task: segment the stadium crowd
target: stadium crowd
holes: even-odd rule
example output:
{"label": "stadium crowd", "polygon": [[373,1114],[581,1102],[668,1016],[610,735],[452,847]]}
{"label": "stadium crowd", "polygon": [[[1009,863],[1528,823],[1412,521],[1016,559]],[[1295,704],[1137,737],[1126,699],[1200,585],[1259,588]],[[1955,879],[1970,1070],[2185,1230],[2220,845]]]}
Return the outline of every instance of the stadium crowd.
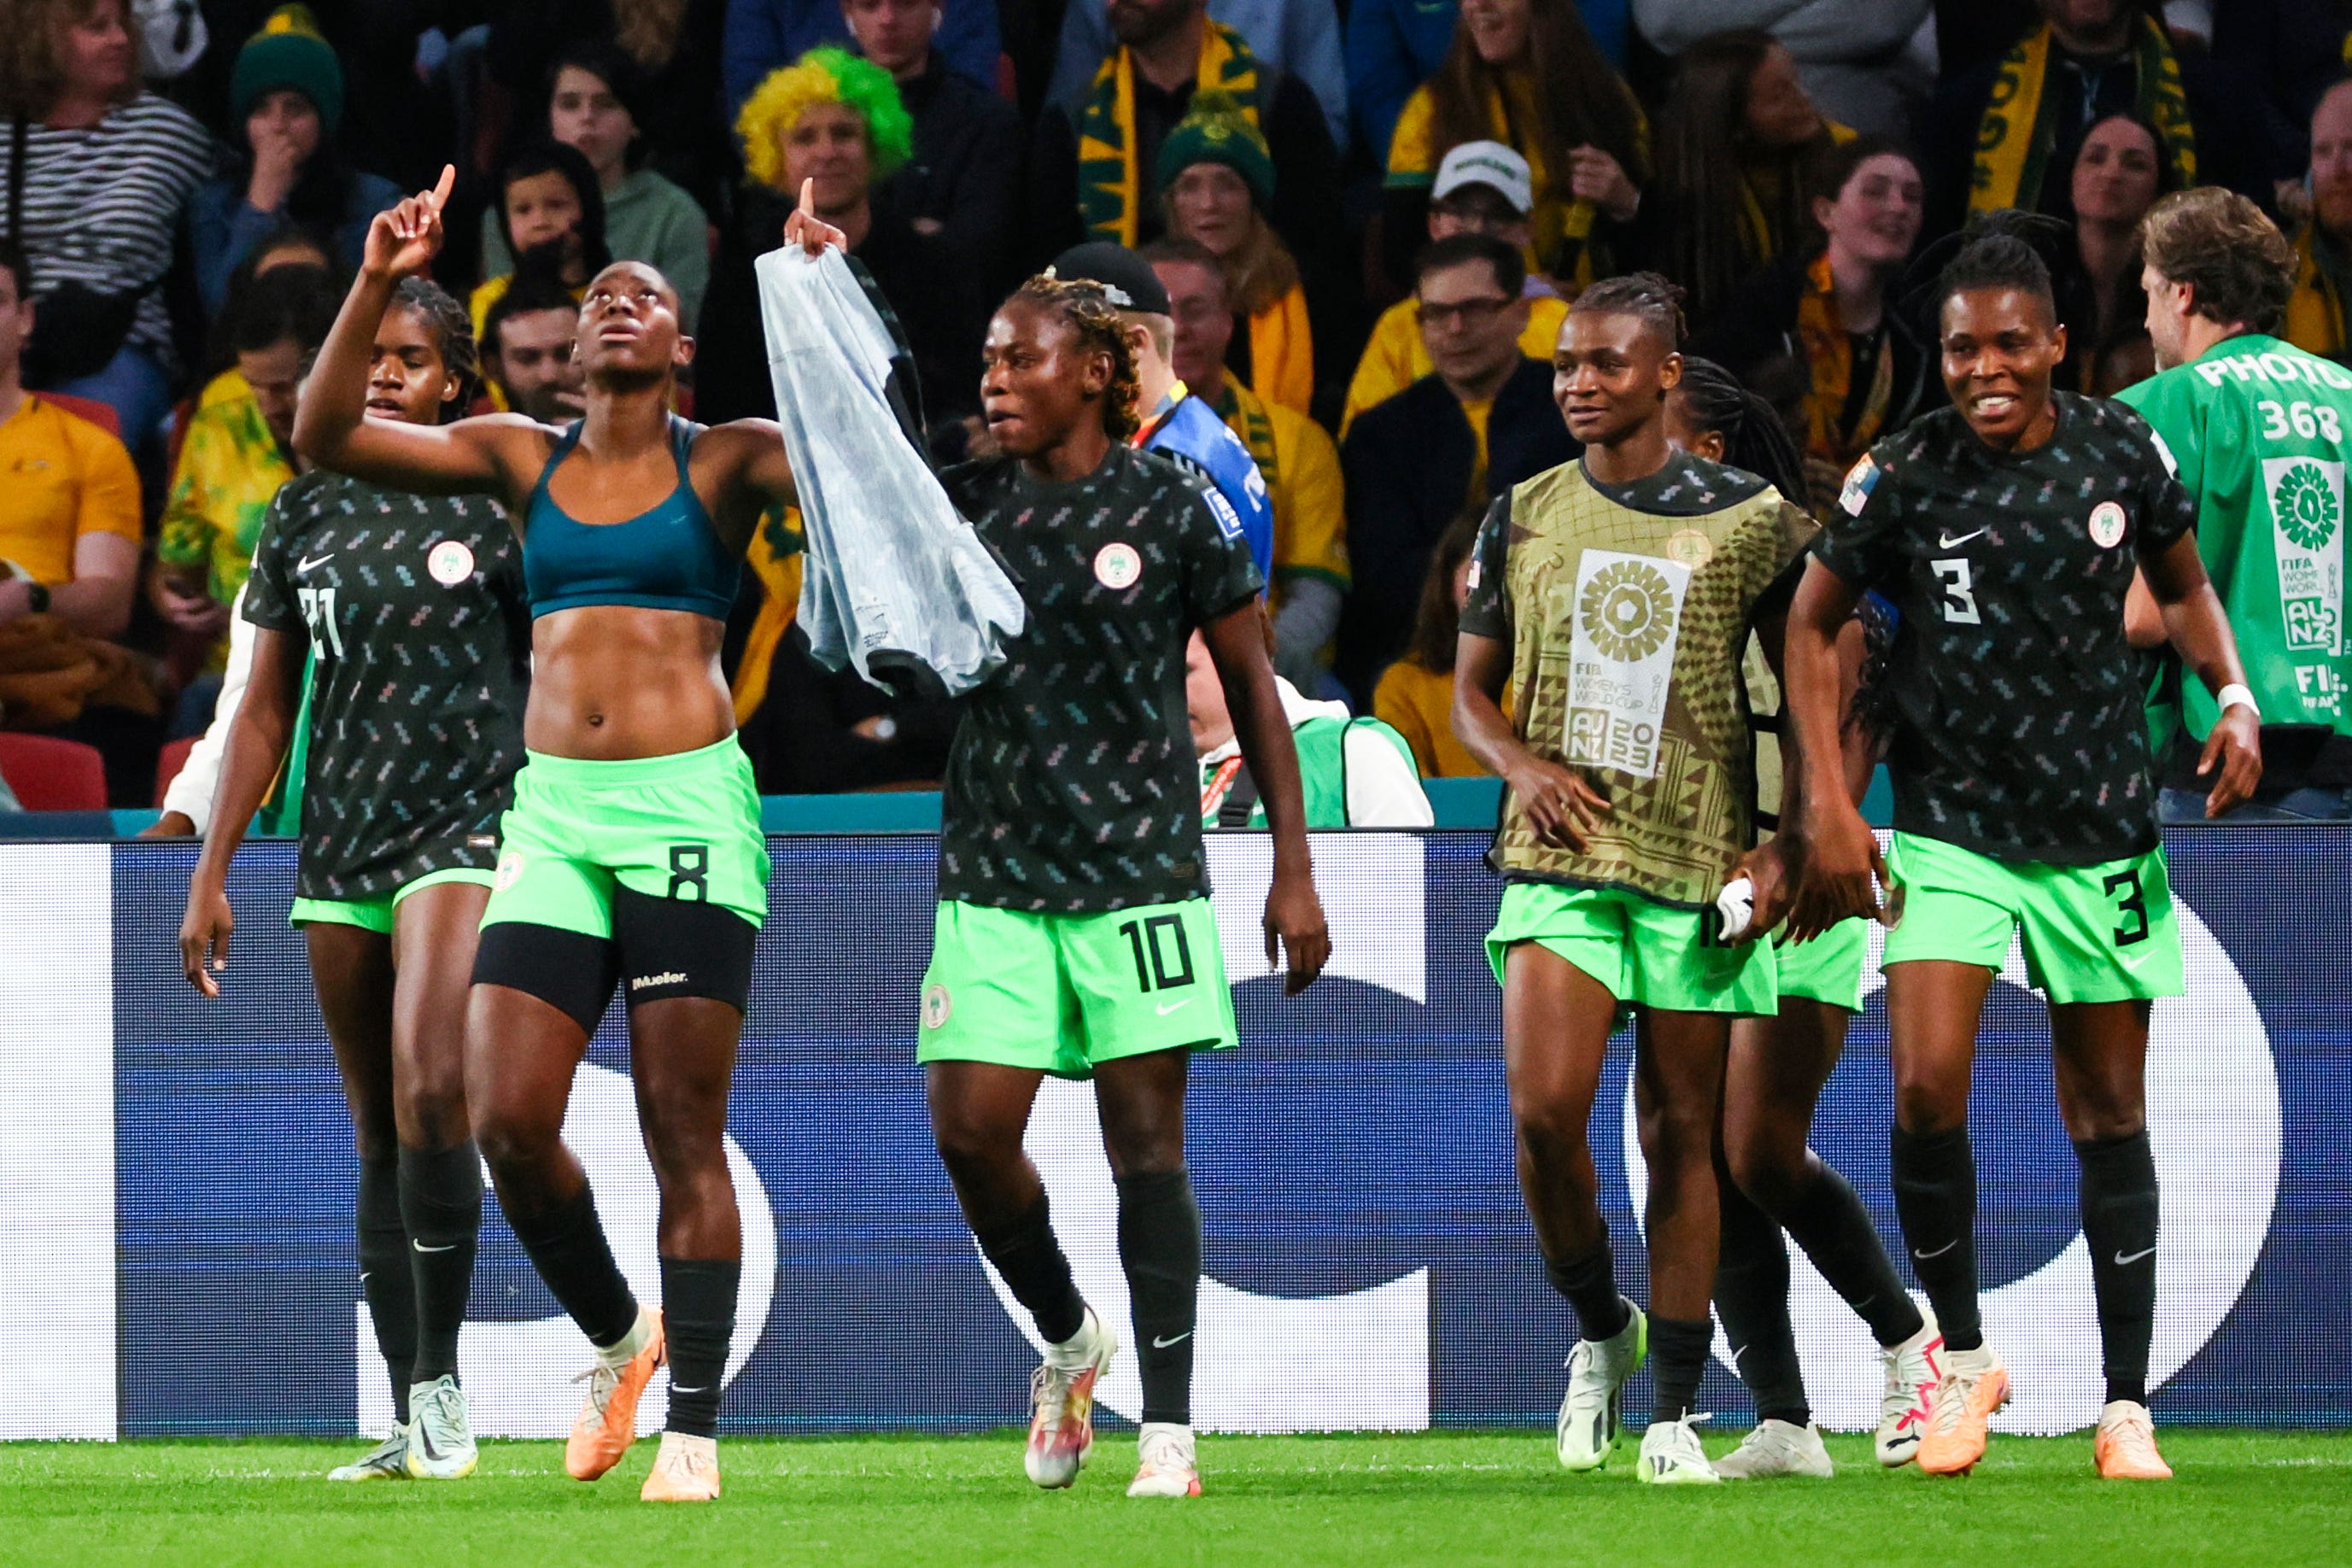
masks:
{"label": "stadium crowd", "polygon": [[[459,174],[436,280],[468,303],[480,350],[477,404],[562,423],[583,406],[572,351],[574,301],[607,260],[646,260],[674,282],[699,346],[679,410],[709,422],[773,413],[751,261],[774,247],[803,184],[894,309],[918,371],[930,449],[943,462],[977,449],[980,346],[992,310],[1018,282],[1087,240],[1135,248],[1165,295],[1137,303],[1171,322],[1166,366],[1246,447],[1269,505],[1276,666],[1302,695],[1388,721],[1426,777],[1477,772],[1448,719],[1472,532],[1492,497],[1579,451],[1552,403],[1550,357],[1569,299],[1605,277],[1654,268],[1685,288],[1693,343],[1778,408],[1803,459],[1807,507],[1824,512],[1862,453],[1946,398],[1917,294],[1930,252],[1976,214],[2011,206],[2044,214],[2069,349],[2060,384],[2105,396],[2151,374],[2138,223],[2166,192],[2220,184],[2253,197],[2294,236],[2300,274],[2280,337],[2352,364],[2352,4],[2345,0],[8,0],[0,41],[0,725],[96,745],[113,805],[152,804],[164,747],[205,730],[229,670],[231,618],[269,500],[302,468],[290,441],[298,381],[336,316],[371,216],[454,163]],[[741,736],[766,794],[918,786],[940,777],[954,715],[817,667],[792,626],[801,573],[795,513],[762,523],[724,648]],[[2341,702],[2335,735],[2273,766],[2265,788],[2340,810],[2352,769]],[[2249,667],[2285,656],[2242,624]],[[1194,718],[1204,754],[1231,735]]]}

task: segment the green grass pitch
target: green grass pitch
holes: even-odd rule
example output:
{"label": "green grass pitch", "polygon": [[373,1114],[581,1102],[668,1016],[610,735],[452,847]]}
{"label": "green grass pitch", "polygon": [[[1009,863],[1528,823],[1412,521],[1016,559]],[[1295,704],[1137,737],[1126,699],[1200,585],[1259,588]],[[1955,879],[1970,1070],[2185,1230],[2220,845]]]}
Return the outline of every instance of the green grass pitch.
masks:
{"label": "green grass pitch", "polygon": [[2160,1436],[2179,1478],[2166,1485],[2101,1484],[2090,1473],[2090,1438],[1996,1438],[1986,1465],[1961,1481],[1878,1472],[1864,1437],[1832,1438],[1839,1479],[1654,1489],[1633,1482],[1631,1444],[1598,1476],[1559,1471],[1545,1432],[1202,1439],[1206,1497],[1186,1502],[1128,1500],[1131,1438],[1106,1431],[1080,1482],[1068,1493],[1041,1494],[1021,1477],[1018,1432],[980,1438],[724,1439],[725,1498],[714,1506],[656,1508],[635,1498],[656,1445],[642,1440],[618,1471],[592,1487],[568,1480],[555,1443],[486,1443],[481,1471],[465,1483],[331,1486],[318,1478],[358,1446],[278,1440],[0,1445],[0,1563],[533,1565],[930,1564],[1374,1565],[1499,1563],[1821,1568],[1839,1564],[2024,1566],[2352,1563],[2352,1439],[2339,1434],[2168,1431]]}

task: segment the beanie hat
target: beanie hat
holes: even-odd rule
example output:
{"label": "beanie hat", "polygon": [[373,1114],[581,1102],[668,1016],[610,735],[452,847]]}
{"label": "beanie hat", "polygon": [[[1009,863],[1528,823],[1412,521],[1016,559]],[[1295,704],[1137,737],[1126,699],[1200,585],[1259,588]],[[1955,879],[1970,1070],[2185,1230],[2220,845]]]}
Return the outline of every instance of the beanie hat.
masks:
{"label": "beanie hat", "polygon": [[289,3],[273,11],[260,30],[247,40],[236,57],[230,85],[232,121],[241,127],[257,100],[268,93],[283,88],[299,91],[315,106],[327,136],[338,133],[344,98],[343,77],[336,53],[320,32],[313,14],[306,5]]}
{"label": "beanie hat", "polygon": [[1265,140],[1234,98],[1222,91],[1209,90],[1196,93],[1187,115],[1164,137],[1157,158],[1156,174],[1160,189],[1169,189],[1186,167],[1203,163],[1218,163],[1232,169],[1244,180],[1261,211],[1271,205],[1275,186],[1275,166]]}

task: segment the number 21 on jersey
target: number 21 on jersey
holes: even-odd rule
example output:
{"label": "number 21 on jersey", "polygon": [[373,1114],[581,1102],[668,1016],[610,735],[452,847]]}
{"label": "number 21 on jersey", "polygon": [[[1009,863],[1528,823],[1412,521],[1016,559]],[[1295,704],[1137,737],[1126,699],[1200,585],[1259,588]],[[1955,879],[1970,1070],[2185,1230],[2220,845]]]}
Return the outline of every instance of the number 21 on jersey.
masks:
{"label": "number 21 on jersey", "polygon": [[297,594],[299,606],[308,627],[314,658],[323,658],[331,651],[338,658],[343,655],[336,616],[337,590],[332,587],[320,588],[298,587]]}

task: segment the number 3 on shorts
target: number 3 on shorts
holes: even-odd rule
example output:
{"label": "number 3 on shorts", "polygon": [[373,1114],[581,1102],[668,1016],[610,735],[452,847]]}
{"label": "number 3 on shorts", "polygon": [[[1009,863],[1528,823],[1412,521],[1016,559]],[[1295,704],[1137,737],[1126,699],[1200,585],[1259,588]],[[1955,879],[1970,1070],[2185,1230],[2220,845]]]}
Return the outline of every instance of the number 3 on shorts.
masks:
{"label": "number 3 on shorts", "polygon": [[2110,897],[2122,896],[2116,899],[2116,910],[2120,920],[2113,933],[2114,943],[2117,948],[2132,945],[2147,939],[2150,931],[2145,895],[2138,871],[2131,869],[2106,876],[2102,884],[2104,893]]}

